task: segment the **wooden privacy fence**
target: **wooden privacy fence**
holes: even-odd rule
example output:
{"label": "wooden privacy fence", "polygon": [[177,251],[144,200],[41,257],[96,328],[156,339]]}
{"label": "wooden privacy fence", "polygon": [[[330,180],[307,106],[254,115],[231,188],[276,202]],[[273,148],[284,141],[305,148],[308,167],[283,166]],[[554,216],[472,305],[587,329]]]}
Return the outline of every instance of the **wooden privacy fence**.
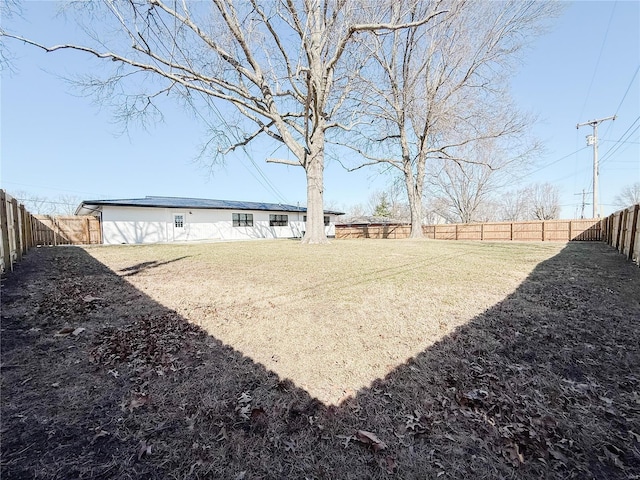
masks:
{"label": "wooden privacy fence", "polygon": [[0,267],[2,273],[13,270],[13,265],[22,259],[22,256],[26,254],[30,248],[34,246],[31,227],[32,225],[32,215],[14,198],[7,194],[4,190],[0,190],[0,229],[2,238],[0,252],[2,260]]}
{"label": "wooden privacy fence", "polygon": [[25,254],[33,247],[39,245],[98,244],[102,242],[99,218],[91,216],[48,216],[32,215],[14,198],[7,194],[4,190],[0,190],[0,229],[1,233],[0,254],[1,259],[0,270],[3,273],[13,270],[15,263],[20,261]]}
{"label": "wooden privacy fence", "polygon": [[640,203],[626,209],[616,212],[605,218],[601,221],[602,227],[602,240],[615,248],[629,259],[635,262],[640,266]]}
{"label": "wooden privacy fence", "polygon": [[99,218],[92,216],[46,216],[36,215],[32,217],[32,227],[34,243],[37,245],[66,245],[97,244],[101,244],[101,232]]}
{"label": "wooden privacy fence", "polygon": [[[591,241],[601,241],[601,222],[597,219],[580,219],[578,220],[560,220],[456,224],[427,225],[423,227],[423,234],[427,238],[443,240],[513,241],[568,241],[572,240]],[[399,224],[353,225],[336,225],[336,239],[353,238],[390,238],[395,239],[408,238],[411,230],[410,224]]]}

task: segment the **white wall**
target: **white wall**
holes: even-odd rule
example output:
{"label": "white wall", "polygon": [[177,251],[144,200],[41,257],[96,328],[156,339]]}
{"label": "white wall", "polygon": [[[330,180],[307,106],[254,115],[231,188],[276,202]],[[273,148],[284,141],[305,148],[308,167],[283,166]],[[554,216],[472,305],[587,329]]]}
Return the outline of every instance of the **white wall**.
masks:
{"label": "white wall", "polygon": [[[305,227],[303,220],[304,213],[293,212],[230,210],[156,208],[149,207],[102,206],[102,227],[104,244],[126,244],[183,241],[197,241],[218,239],[223,240],[235,240],[265,238],[282,238],[301,237]],[[253,213],[253,227],[233,227],[232,213]],[[289,225],[285,227],[269,227],[269,214],[288,214]],[[174,227],[174,214],[184,214],[184,229],[178,229]],[[328,236],[335,236],[335,216],[330,215],[331,224],[325,228]]]}

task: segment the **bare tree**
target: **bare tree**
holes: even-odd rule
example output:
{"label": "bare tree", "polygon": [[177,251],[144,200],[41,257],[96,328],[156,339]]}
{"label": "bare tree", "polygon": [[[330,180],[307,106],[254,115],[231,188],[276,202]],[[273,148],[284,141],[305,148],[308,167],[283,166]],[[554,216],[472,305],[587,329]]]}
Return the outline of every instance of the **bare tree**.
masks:
{"label": "bare tree", "polygon": [[53,205],[48,197],[31,193],[23,190],[17,190],[9,193],[19,202],[24,205],[28,212],[35,215],[49,215],[54,213]]}
{"label": "bare tree", "polygon": [[632,184],[623,187],[619,194],[614,198],[614,205],[621,207],[628,207],[640,203],[640,182],[636,182]]}
{"label": "bare tree", "polygon": [[433,159],[429,168],[427,192],[439,199],[439,214],[451,222],[469,223],[476,221],[487,221],[497,216],[496,205],[492,196],[504,186],[506,173],[516,164],[510,160],[505,160],[507,154],[493,147],[494,141],[486,141],[472,143],[464,149],[465,162],[452,162],[447,159]]}
{"label": "bare tree", "polygon": [[326,243],[323,215],[323,183],[326,136],[332,130],[349,127],[356,120],[351,116],[362,109],[354,106],[358,100],[350,93],[357,76],[366,62],[364,46],[367,34],[391,32],[428,23],[437,12],[411,16],[410,22],[403,21],[404,16],[390,15],[391,8],[383,3],[363,0],[281,0],[272,2],[223,0],[213,0],[209,3],[160,0],[103,0],[99,2],[81,2],[81,13],[89,13],[89,37],[86,44],[63,44],[50,46],[3,31],[2,36],[20,40],[50,52],[68,49],[82,52],[111,62],[115,69],[107,79],[88,79],[83,83],[106,99],[133,86],[141,89],[120,96],[120,115],[127,120],[142,119],[159,112],[156,102],[161,94],[175,94],[203,116],[216,108],[216,101],[234,106],[240,120],[234,125],[222,126],[208,144],[218,157],[245,146],[258,137],[266,136],[285,145],[296,160],[272,159],[268,161],[303,167],[306,173],[307,187],[307,223],[303,243]]}
{"label": "bare tree", "polygon": [[532,217],[538,220],[549,220],[559,218],[560,211],[559,196],[559,187],[547,183],[533,185],[530,189],[530,210]]}
{"label": "bare tree", "polygon": [[[510,100],[507,90],[507,81],[518,53],[542,28],[543,23],[559,9],[556,5],[544,2],[512,0],[504,2],[486,2],[443,0],[435,6],[433,2],[419,2],[409,9],[401,2],[395,3],[394,14],[420,18],[431,13],[434,8],[447,10],[436,21],[409,29],[376,36],[372,49],[373,61],[367,67],[376,73],[370,75],[362,94],[366,100],[371,117],[370,127],[358,129],[362,139],[356,150],[367,159],[358,166],[388,164],[403,175],[411,211],[412,237],[422,237],[422,203],[428,162],[435,159],[459,164],[474,163],[464,154],[470,145],[488,140],[500,143],[505,151],[511,151],[508,161],[523,161],[532,148],[525,134],[531,119],[519,113]],[[447,167],[445,174],[454,174],[453,167]]]}
{"label": "bare tree", "polygon": [[81,200],[78,196],[70,194],[62,194],[55,197],[54,202],[56,214],[61,215],[74,215],[77,208],[81,201]]}
{"label": "bare tree", "polygon": [[52,198],[44,195],[40,195],[21,190],[11,192],[11,195],[24,205],[28,212],[35,215],[73,215],[77,207],[80,202],[80,198],[74,195],[68,194],[61,194]]}
{"label": "bare tree", "polygon": [[479,165],[464,169],[455,164],[445,162],[441,165],[438,173],[429,179],[429,192],[440,200],[438,213],[450,223],[469,223],[477,220],[476,215],[488,192],[484,187],[490,178],[490,170]]}
{"label": "bare tree", "polygon": [[530,219],[531,206],[530,208],[531,187],[526,187],[520,189],[508,191],[501,194],[498,203],[498,219],[502,221],[518,221]]}

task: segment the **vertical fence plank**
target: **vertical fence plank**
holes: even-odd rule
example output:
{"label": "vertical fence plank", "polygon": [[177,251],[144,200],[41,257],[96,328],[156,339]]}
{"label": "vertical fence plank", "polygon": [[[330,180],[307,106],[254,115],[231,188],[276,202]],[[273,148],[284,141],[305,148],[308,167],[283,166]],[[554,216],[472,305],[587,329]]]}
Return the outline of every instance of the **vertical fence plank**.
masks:
{"label": "vertical fence plank", "polygon": [[638,221],[638,216],[640,208],[640,204],[636,204],[633,208],[632,222],[631,225],[630,240],[628,256],[628,260],[633,260],[635,243],[637,234],[636,228]]}
{"label": "vertical fence plank", "polygon": [[3,267],[6,272],[13,269],[9,237],[9,228],[7,206],[8,208],[6,194],[4,190],[0,190],[0,201],[1,205],[0,214],[0,226],[2,233],[2,245]]}
{"label": "vertical fence plank", "polygon": [[19,211],[18,207],[18,203],[16,199],[11,199],[11,205],[13,216],[13,233],[15,237],[15,248],[17,261],[20,261],[22,258],[22,254],[20,228]]}

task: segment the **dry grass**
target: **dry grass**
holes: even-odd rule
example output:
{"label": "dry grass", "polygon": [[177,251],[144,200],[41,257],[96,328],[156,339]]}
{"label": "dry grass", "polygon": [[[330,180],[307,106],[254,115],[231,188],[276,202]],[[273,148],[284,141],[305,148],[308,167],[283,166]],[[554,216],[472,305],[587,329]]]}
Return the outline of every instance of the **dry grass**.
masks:
{"label": "dry grass", "polygon": [[41,248],[30,252],[2,287],[0,474],[1,478],[205,479],[377,479],[472,478],[637,479],[640,471],[640,341],[640,269],[601,243],[542,244],[385,241],[337,241],[328,247],[306,248],[284,241],[270,242],[94,248]]}
{"label": "dry grass", "polygon": [[92,256],[116,272],[126,275],[129,282],[165,307],[172,309],[226,344],[304,389],[312,396],[328,404],[336,404],[389,372],[513,292],[537,264],[555,255],[563,248],[563,244],[457,243],[414,241],[355,241],[343,240],[328,247],[308,248],[291,241],[277,241],[188,245],[127,246],[88,249]]}

